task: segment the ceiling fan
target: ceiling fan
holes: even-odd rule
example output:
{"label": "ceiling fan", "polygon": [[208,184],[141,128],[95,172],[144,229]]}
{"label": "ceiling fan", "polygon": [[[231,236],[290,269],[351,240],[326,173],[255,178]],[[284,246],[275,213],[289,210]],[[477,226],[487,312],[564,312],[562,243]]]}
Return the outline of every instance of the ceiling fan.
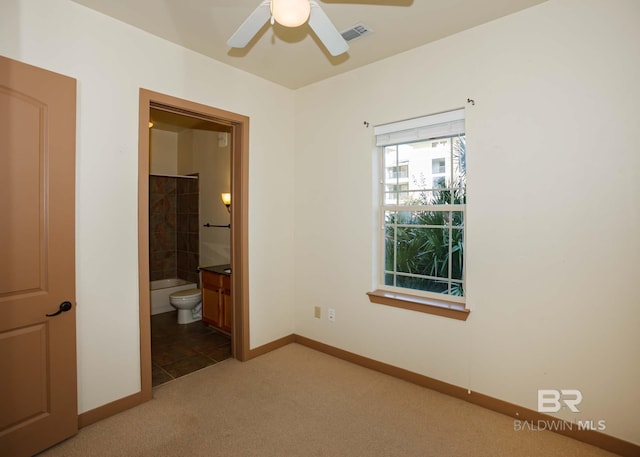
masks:
{"label": "ceiling fan", "polygon": [[350,47],[315,0],[263,0],[259,5],[247,18],[227,41],[227,45],[234,48],[244,48],[270,18],[272,26],[274,21],[286,27],[296,27],[308,22],[310,27],[332,56],[336,56],[346,52]]}

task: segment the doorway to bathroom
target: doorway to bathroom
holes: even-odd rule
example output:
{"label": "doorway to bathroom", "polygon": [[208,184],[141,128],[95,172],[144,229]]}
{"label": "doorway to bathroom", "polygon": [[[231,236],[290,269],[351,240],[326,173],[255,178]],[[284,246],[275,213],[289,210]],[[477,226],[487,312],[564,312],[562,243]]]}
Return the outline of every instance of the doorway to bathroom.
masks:
{"label": "doorway to bathroom", "polygon": [[[141,382],[143,399],[150,399],[152,386],[211,364],[230,356],[242,360],[246,360],[248,351],[247,254],[247,199],[248,117],[142,89],[140,93],[139,139],[139,266],[141,361]],[[200,267],[221,267],[222,275],[230,269],[226,279],[229,306],[226,312],[232,324],[224,328],[199,320],[199,308],[187,311],[175,311],[168,301],[169,292],[201,288]],[[193,323],[177,324],[176,312],[187,313],[195,319]],[[231,205],[221,200],[221,193],[231,194]]]}
{"label": "doorway to bathroom", "polygon": [[[231,326],[210,318],[213,311],[217,311],[218,300],[201,286],[200,269],[204,278],[213,267],[225,271],[231,264],[230,225],[230,213],[220,195],[230,195],[231,181],[231,128],[225,125],[151,107],[149,129],[150,144],[149,207],[149,221],[152,387],[228,359],[231,354]],[[203,294],[206,300],[206,311],[203,317]]]}

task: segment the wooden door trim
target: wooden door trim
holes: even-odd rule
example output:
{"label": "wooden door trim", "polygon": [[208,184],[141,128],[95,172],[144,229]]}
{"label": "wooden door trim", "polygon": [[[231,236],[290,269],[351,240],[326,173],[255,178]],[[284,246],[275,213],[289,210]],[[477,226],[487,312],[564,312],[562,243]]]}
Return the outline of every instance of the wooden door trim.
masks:
{"label": "wooden door trim", "polygon": [[141,384],[142,402],[152,399],[151,358],[151,348],[149,272],[149,186],[148,182],[149,170],[149,109],[153,107],[192,117],[208,120],[230,126],[233,138],[231,156],[231,190],[233,197],[231,217],[231,245],[233,274],[232,279],[232,292],[234,301],[233,338],[233,356],[242,361],[247,360],[249,356],[249,318],[248,233],[248,178],[249,138],[249,118],[246,116],[140,88],[139,117],[138,204],[139,300]]}

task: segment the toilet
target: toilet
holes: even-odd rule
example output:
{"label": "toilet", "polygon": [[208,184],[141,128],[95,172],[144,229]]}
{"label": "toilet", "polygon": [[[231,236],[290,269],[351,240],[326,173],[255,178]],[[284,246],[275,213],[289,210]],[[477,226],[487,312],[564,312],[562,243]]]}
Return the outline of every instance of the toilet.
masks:
{"label": "toilet", "polygon": [[177,309],[177,324],[188,324],[202,319],[201,294],[201,290],[197,288],[183,290],[171,293],[169,297],[170,304]]}

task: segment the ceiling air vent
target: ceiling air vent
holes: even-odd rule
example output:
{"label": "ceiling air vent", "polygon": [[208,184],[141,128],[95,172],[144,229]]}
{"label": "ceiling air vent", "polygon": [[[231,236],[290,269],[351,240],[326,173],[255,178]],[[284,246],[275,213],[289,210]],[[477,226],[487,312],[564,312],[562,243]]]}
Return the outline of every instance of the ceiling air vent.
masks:
{"label": "ceiling air vent", "polygon": [[367,35],[373,31],[372,29],[362,23],[358,23],[350,28],[341,32],[342,37],[348,42],[349,42]]}

